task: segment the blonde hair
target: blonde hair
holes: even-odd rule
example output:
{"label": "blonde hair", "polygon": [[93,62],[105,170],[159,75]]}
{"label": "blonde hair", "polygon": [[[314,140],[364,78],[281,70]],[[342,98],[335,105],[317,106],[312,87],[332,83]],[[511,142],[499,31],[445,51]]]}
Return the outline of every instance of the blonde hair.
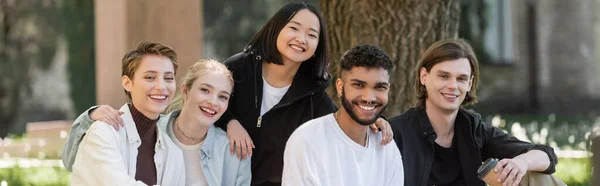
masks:
{"label": "blonde hair", "polygon": [[[138,68],[142,59],[146,55],[155,55],[168,57],[171,61],[175,72],[177,71],[178,67],[177,53],[171,48],[167,46],[157,42],[150,42],[144,41],[146,42],[141,42],[137,44],[136,48],[126,53],[122,59],[122,76],[126,76],[133,80],[134,73]],[[131,99],[131,96],[129,92],[125,90],[125,92],[129,99]]]}
{"label": "blonde hair", "polygon": [[[210,73],[215,73],[220,74],[227,78],[231,84],[233,89],[234,81],[231,72],[227,68],[227,67],[218,61],[213,59],[202,59],[191,66],[188,70],[186,74],[183,78],[181,82],[183,86],[187,87],[188,91],[190,89],[197,78],[203,75]],[[172,102],[166,110],[166,114],[176,110],[180,110],[183,106],[184,102],[183,95],[183,90],[180,90],[174,98]]]}

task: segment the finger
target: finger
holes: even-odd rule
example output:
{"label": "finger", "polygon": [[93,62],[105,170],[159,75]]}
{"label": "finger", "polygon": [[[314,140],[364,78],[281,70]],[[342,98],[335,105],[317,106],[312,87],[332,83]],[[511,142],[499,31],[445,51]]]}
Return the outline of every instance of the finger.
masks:
{"label": "finger", "polygon": [[248,136],[247,140],[249,140],[252,145],[252,148],[256,148],[254,144],[252,139]]}
{"label": "finger", "polygon": [[505,166],[507,162],[504,160],[500,160],[497,164],[494,169],[495,172],[498,173],[504,169],[504,165]]}
{"label": "finger", "polygon": [[113,119],[117,122],[117,126],[122,126],[120,127],[124,126],[124,123],[121,117],[120,116],[120,111],[114,109],[110,109],[110,113],[111,113]]}
{"label": "finger", "polygon": [[114,117],[115,113],[114,113],[110,110],[106,110],[106,115],[103,117],[110,121],[110,123],[109,124],[113,126],[118,130],[120,125],[119,117]]}
{"label": "finger", "polygon": [[503,185],[510,186],[512,186],[514,182],[515,177],[515,173],[518,171],[516,169],[512,169],[510,173],[509,173],[507,177],[504,181]]}
{"label": "finger", "polygon": [[97,108],[98,112],[99,112],[97,116],[100,118],[96,118],[100,121],[103,121],[112,126],[113,126],[113,120],[109,117],[110,115],[109,111],[106,110],[101,108]]}
{"label": "finger", "polygon": [[517,186],[519,185],[521,180],[523,179],[521,178],[525,175],[523,174],[522,174],[519,172],[518,171],[515,177],[516,178],[513,184],[513,186]]}
{"label": "finger", "polygon": [[103,121],[114,128],[114,129],[118,131],[119,129],[118,125],[113,124],[114,120],[113,122],[109,117],[105,116],[102,117],[106,119],[102,119],[101,121]]}
{"label": "finger", "polygon": [[252,156],[253,152],[253,147],[252,147],[253,145],[251,141],[251,140],[248,139],[250,138],[246,139],[246,143],[248,151],[248,156]]}
{"label": "finger", "polygon": [[106,121],[105,121],[106,123],[114,128],[118,131],[119,129],[119,124],[117,123],[116,122],[113,118],[111,118],[108,116],[104,116],[104,117]]}
{"label": "finger", "polygon": [[383,145],[386,145],[391,142],[391,139],[392,131],[389,129],[390,128],[384,125],[382,128],[383,137],[385,140]]}
{"label": "finger", "polygon": [[229,137],[229,141],[230,145],[229,148],[230,146],[230,153],[233,154],[234,153],[234,149],[235,145],[234,141],[232,137]]}
{"label": "finger", "polygon": [[247,144],[245,140],[242,140],[241,144],[242,143],[241,147],[242,145],[242,152],[241,150],[242,155],[242,159],[246,159],[247,151]]}
{"label": "finger", "polygon": [[242,153],[241,149],[242,147],[241,148],[242,145],[239,140],[237,140],[235,141],[236,145],[236,152],[238,159],[241,159],[242,157],[241,153]]}
{"label": "finger", "polygon": [[386,145],[390,143],[393,139],[393,131],[390,129],[385,130],[387,131],[386,140],[384,145]]}
{"label": "finger", "polygon": [[371,129],[374,133],[377,133],[378,131],[378,126],[377,128],[376,124],[372,124],[370,125],[369,125]]}
{"label": "finger", "polygon": [[513,170],[511,169],[513,169],[512,164],[507,164],[502,172],[499,177],[500,181],[501,180],[500,182],[505,183],[507,179],[510,175],[509,173]]}

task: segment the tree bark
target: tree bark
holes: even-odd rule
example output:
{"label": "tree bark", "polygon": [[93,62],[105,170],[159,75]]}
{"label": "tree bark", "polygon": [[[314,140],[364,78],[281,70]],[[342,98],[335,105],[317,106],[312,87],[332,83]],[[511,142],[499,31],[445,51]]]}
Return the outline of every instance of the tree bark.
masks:
{"label": "tree bark", "polygon": [[[340,74],[339,59],[344,52],[355,46],[362,44],[374,44],[387,52],[394,63],[390,76],[391,89],[390,89],[388,106],[384,114],[388,116],[395,116],[413,106],[416,96],[413,89],[414,72],[419,59],[426,49],[436,41],[448,38],[457,38],[460,13],[460,0],[454,0],[338,0],[321,0],[321,7],[328,31],[329,50],[331,55],[331,63],[330,68],[334,82]],[[339,99],[334,89],[330,87],[327,91],[339,105]]]}

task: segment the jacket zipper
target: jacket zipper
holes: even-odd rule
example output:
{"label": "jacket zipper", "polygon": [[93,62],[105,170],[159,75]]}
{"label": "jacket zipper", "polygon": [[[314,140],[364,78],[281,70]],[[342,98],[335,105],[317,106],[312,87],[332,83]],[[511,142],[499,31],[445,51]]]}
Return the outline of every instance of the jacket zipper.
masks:
{"label": "jacket zipper", "polygon": [[[263,125],[261,124],[262,120],[262,116],[266,116],[265,115],[273,110],[286,106],[290,105],[295,101],[289,101],[287,102],[282,104],[278,104],[276,105],[268,111],[261,116],[258,117],[257,123],[256,127],[259,128]],[[314,92],[309,92],[308,94],[301,96],[302,97],[298,99],[300,99],[306,97],[306,95],[314,95]],[[296,100],[298,100],[297,98]],[[312,104],[312,101],[311,102]]]}
{"label": "jacket zipper", "polygon": [[257,121],[257,128],[260,128],[261,126],[262,116],[260,116]]}

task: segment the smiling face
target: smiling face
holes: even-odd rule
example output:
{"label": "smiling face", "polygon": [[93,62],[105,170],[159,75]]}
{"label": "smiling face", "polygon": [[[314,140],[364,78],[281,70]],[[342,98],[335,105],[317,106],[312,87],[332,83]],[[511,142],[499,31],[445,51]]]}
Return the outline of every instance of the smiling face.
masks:
{"label": "smiling face", "polygon": [[156,55],[145,55],[140,62],[139,66],[135,71],[132,78],[125,76],[122,77],[122,84],[126,91],[130,93],[133,105],[142,113],[147,117],[152,119],[157,118],[159,114],[165,110],[169,104],[172,96],[176,92],[175,73],[173,62],[168,57]]}
{"label": "smiling face", "polygon": [[425,101],[426,108],[438,109],[445,112],[454,112],[458,110],[465,99],[467,92],[471,89],[472,83],[471,67],[468,58],[460,58],[455,60],[447,60],[434,65],[428,73],[423,66],[420,71],[420,81],[422,85],[424,85],[427,92],[427,97]]}
{"label": "smiling face", "polygon": [[217,121],[227,109],[233,86],[228,78],[223,75],[223,73],[215,72],[208,72],[197,77],[191,87],[182,86],[183,97],[185,98],[183,108],[190,116],[194,116],[196,120],[194,123],[198,123],[203,126],[207,127]]}
{"label": "smiling face", "polygon": [[302,62],[308,60],[315,52],[319,43],[320,22],[317,16],[308,9],[302,9],[296,13],[288,23],[281,30],[277,38],[277,49],[281,55],[281,58],[284,64],[291,62]]}
{"label": "smiling face", "polygon": [[344,109],[350,116],[353,120],[362,125],[369,125],[375,122],[384,110],[388,102],[389,82],[389,75],[386,69],[379,68],[353,67],[351,70],[343,72],[342,79],[338,78],[336,82],[336,87],[338,92],[341,96],[342,105]]}

